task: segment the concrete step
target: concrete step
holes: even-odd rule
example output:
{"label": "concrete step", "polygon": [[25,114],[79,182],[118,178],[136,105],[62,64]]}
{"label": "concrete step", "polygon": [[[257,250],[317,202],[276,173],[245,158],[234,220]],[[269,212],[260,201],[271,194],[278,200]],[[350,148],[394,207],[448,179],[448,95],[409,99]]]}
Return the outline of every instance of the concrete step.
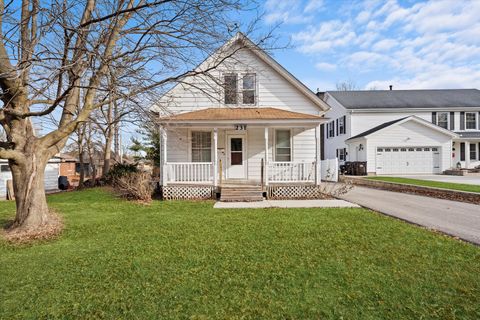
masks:
{"label": "concrete step", "polygon": [[245,197],[247,196],[241,197],[243,196],[233,197],[226,197],[222,196],[220,199],[220,201],[225,202],[247,202],[262,201],[264,200],[263,196],[251,196]]}

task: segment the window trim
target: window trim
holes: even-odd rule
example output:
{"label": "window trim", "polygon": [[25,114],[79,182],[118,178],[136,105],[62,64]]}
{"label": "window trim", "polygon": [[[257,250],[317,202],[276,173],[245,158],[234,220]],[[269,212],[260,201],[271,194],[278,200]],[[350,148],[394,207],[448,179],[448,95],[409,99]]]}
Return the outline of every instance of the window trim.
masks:
{"label": "window trim", "polygon": [[[450,126],[450,113],[446,111],[436,112],[436,125],[442,128],[449,130]],[[439,122],[441,113],[442,114],[446,114],[446,126],[445,128],[441,126],[440,126]]]}
{"label": "window trim", "polygon": [[[338,159],[339,163],[341,160],[342,162],[346,161],[346,148],[337,148]],[[341,155],[343,152],[343,160],[341,156]]]}
{"label": "window trim", "polygon": [[339,135],[341,135],[346,134],[345,129],[345,124],[346,118],[347,117],[343,116],[339,118],[338,117],[339,127]]}
{"label": "window trim", "polygon": [[335,121],[330,121],[328,124],[328,134],[329,138],[335,137]]}
{"label": "window trim", "polygon": [[[465,120],[465,126],[464,130],[468,131],[469,130],[478,130],[478,113],[476,112],[465,112],[465,116],[464,114]],[[474,120],[475,128],[468,128],[467,115],[469,114],[473,114],[475,117],[475,122]]]}
{"label": "window trim", "polygon": [[[276,128],[274,129],[273,146],[273,156],[274,162],[292,162],[294,161],[293,156],[294,155],[293,148],[293,138],[292,129],[284,128],[286,129],[280,128]],[[288,131],[290,135],[290,160],[288,161],[278,161],[277,158],[277,131]]]}
{"label": "window trim", "polygon": [[[223,104],[230,106],[238,106],[240,107],[245,106],[249,107],[258,105],[258,81],[256,72],[222,72],[223,84]],[[235,103],[226,103],[225,98],[225,76],[236,76],[236,96]],[[253,75],[254,83],[253,89],[249,89],[243,90],[243,78],[247,75]],[[247,103],[243,103],[243,91],[254,91],[254,103],[251,104]]]}
{"label": "window trim", "polygon": [[[212,163],[213,159],[212,157],[213,141],[213,131],[208,129],[203,130],[201,129],[194,129],[192,130],[190,129],[188,134],[189,138],[189,147],[188,151],[190,162],[195,163]],[[210,161],[203,161],[197,162],[193,161],[193,133],[195,132],[209,132],[210,134]]]}
{"label": "window trim", "polygon": [[[477,144],[475,143],[470,143],[470,150],[469,155],[468,155],[470,160],[477,160]],[[472,159],[472,151],[474,156]],[[472,147],[473,145],[473,149]]]}

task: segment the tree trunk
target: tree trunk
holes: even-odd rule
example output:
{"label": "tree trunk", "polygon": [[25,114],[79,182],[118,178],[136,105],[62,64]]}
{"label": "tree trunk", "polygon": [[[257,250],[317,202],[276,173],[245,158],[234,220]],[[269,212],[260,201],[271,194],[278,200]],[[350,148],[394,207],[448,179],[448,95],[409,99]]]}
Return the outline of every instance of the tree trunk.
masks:
{"label": "tree trunk", "polygon": [[79,188],[83,187],[83,186],[85,179],[85,173],[84,154],[83,149],[81,146],[79,149],[79,159],[80,171],[79,184]]}
{"label": "tree trunk", "polygon": [[10,160],[10,167],[12,171],[13,182],[16,205],[16,215],[13,227],[22,229],[39,227],[48,223],[48,209],[44,186],[44,173],[48,160],[34,154],[26,155],[25,164],[20,165]]}
{"label": "tree trunk", "polygon": [[110,169],[111,159],[111,150],[113,139],[113,135],[114,131],[110,128],[109,128],[106,136],[104,153],[104,157],[103,176],[104,176],[108,173]]}

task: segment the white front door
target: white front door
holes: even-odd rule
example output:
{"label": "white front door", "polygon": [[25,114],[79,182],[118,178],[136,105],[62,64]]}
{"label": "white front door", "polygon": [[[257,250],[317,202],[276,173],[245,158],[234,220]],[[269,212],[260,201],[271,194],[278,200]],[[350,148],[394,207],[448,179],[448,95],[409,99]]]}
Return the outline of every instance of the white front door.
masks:
{"label": "white front door", "polygon": [[245,135],[227,135],[227,142],[227,179],[247,179],[246,152],[246,139]]}

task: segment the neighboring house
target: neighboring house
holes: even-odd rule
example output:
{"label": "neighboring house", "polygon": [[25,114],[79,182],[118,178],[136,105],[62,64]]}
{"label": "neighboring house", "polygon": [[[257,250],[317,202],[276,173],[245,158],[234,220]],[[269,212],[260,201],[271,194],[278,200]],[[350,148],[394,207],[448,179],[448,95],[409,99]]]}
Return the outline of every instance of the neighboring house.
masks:
{"label": "neighboring house", "polygon": [[[58,181],[60,166],[61,159],[56,156],[49,160],[46,166],[44,176],[45,191],[50,192],[58,190]],[[5,200],[7,196],[7,181],[12,179],[11,171],[7,160],[3,159],[0,159],[0,200]]]}
{"label": "neighboring house", "polygon": [[473,168],[480,165],[480,91],[476,89],[450,89],[446,90],[397,90],[375,91],[332,91],[322,94],[324,100],[332,108],[326,115],[331,120],[323,126],[324,136],[325,158],[338,156],[340,162],[351,161],[366,161],[368,174],[405,174],[440,173],[451,168]]}
{"label": "neighboring house", "polygon": [[320,185],[320,124],[326,121],[323,117],[329,106],[319,98],[264,51],[255,45],[243,34],[239,33],[198,66],[196,70],[205,70],[217,61],[227,58],[207,75],[195,76],[173,87],[152,109],[158,113],[162,134],[161,180],[164,196],[173,198],[188,194],[197,197],[202,193],[207,196],[229,184],[263,185],[266,191],[276,186],[286,194],[297,193],[304,196],[307,189],[301,186],[314,187]]}

